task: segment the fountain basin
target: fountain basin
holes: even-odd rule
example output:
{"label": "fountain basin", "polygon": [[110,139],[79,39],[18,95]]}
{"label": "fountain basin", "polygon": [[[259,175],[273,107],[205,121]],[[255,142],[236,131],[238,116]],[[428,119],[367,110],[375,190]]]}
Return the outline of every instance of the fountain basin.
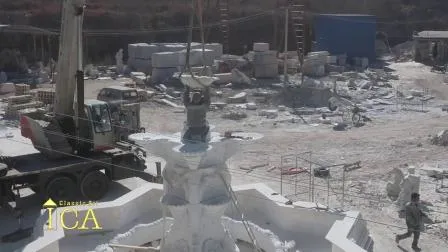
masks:
{"label": "fountain basin", "polygon": [[[265,230],[269,230],[278,237],[278,243],[283,243],[292,239],[295,243],[297,249],[302,252],[369,252],[369,245],[362,243],[371,240],[365,224],[359,212],[337,212],[331,209],[327,211],[313,208],[308,202],[294,202],[292,206],[281,203],[289,200],[280,195],[274,195],[274,191],[262,183],[233,187],[241,208],[245,210],[246,220],[260,227],[260,229],[252,228],[256,236],[259,231],[261,235]],[[160,184],[147,183],[141,187],[128,193],[113,201],[96,204],[93,209],[104,230],[94,230],[89,233],[78,230],[45,230],[45,224],[48,220],[47,211],[43,212],[36,222],[34,240],[23,248],[20,252],[100,251],[113,251],[111,250],[101,250],[100,247],[106,248],[108,243],[115,243],[139,246],[151,241],[161,240],[163,234],[162,207],[160,200],[162,193],[162,188]],[[223,224],[235,240],[250,241],[245,234],[247,233],[242,225],[226,225],[225,216],[238,223],[240,216],[234,208],[229,207],[224,214]],[[267,252],[289,251],[287,250],[269,250],[270,246],[259,244]],[[84,216],[87,210],[80,207],[76,207],[80,216]],[[168,216],[165,231],[173,221]],[[355,230],[360,230],[360,236],[353,236]],[[259,236],[261,243],[265,236]],[[56,213],[52,219],[57,219]]]}

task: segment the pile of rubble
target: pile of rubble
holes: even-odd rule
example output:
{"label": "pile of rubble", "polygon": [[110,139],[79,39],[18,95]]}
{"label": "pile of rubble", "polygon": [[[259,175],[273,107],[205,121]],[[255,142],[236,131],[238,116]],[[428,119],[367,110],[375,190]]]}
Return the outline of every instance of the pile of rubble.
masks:
{"label": "pile of rubble", "polygon": [[436,135],[431,138],[431,143],[435,145],[444,146],[448,146],[448,130],[442,130]]}

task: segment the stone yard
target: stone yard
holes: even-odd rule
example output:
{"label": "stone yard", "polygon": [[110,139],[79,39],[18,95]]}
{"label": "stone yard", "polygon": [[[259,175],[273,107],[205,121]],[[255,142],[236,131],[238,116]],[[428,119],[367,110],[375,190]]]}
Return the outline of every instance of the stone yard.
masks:
{"label": "stone yard", "polygon": [[[312,151],[314,157],[333,163],[348,163],[361,161],[361,168],[350,172],[346,178],[344,209],[358,209],[369,222],[369,227],[375,242],[375,251],[406,251],[396,246],[394,240],[395,234],[404,232],[405,222],[399,218],[395,205],[387,196],[386,187],[387,181],[393,181],[393,168],[399,168],[406,174],[407,166],[415,166],[417,174],[421,175],[421,198],[427,205],[430,217],[436,223],[427,225],[426,232],[421,235],[421,246],[424,251],[446,251],[447,243],[448,191],[436,193],[436,180],[428,176],[420,167],[427,166],[448,169],[447,148],[431,144],[431,137],[448,127],[446,123],[448,114],[440,108],[448,101],[448,85],[443,82],[443,75],[430,72],[428,67],[412,62],[395,63],[390,66],[400,78],[392,81],[390,90],[386,96],[393,93],[393,87],[399,87],[400,92],[411,93],[426,89],[435,97],[425,105],[425,112],[409,111],[396,104],[396,99],[389,99],[390,105],[382,104],[361,92],[358,97],[367,108],[366,115],[372,120],[361,127],[354,127],[342,132],[333,130],[332,126],[322,122],[320,113],[329,111],[325,108],[318,109],[311,115],[297,116],[281,106],[258,102],[257,89],[236,90],[229,88],[215,88],[214,102],[226,102],[225,98],[244,91],[248,99],[240,104],[228,104],[222,109],[217,108],[208,114],[208,121],[215,127],[214,131],[222,132],[230,130],[252,131],[264,134],[264,138],[246,147],[244,152],[233,157],[230,162],[232,174],[232,183],[236,185],[257,182],[263,182],[279,192],[281,184],[280,174],[272,171],[272,167],[280,165],[282,155]],[[185,120],[184,109],[161,105],[153,100],[142,104],[141,114],[143,126],[150,132],[177,132],[181,130],[179,122]],[[334,192],[329,201],[331,207],[341,207],[342,187],[342,179],[336,175],[331,182]],[[95,80],[86,82],[86,95],[93,99],[100,88],[118,83],[113,81],[101,81]],[[224,119],[223,116],[230,111],[239,111],[247,116],[238,120]],[[294,195],[294,186],[283,177],[283,195]],[[326,204],[326,187],[315,183],[315,193],[321,196],[322,204]],[[307,179],[297,183],[302,189],[308,186]],[[328,116],[332,122],[342,121],[340,116]],[[262,166],[249,172],[241,167]],[[410,247],[411,240],[401,242],[403,248]],[[267,116],[262,110],[271,111],[275,116]],[[266,92],[274,92],[271,88]]]}
{"label": "stone yard", "polygon": [[[416,173],[421,175],[420,191],[433,223],[426,226],[426,231],[422,234],[420,245],[424,251],[447,251],[448,189],[435,191],[438,181],[431,177],[420,167],[448,169],[447,148],[432,144],[431,139],[441,131],[448,129],[447,123],[448,113],[442,110],[443,105],[448,104],[448,85],[444,83],[444,75],[430,72],[428,67],[413,62],[393,63],[389,66],[393,75],[383,77],[373,73],[344,73],[318,80],[309,78],[306,85],[317,87],[330,80],[336,80],[338,90],[347,93],[363,108],[365,116],[370,119],[361,127],[352,127],[349,122],[346,131],[335,131],[332,124],[343,121],[339,111],[332,112],[323,104],[321,108],[314,109],[306,108],[295,110],[280,105],[281,93],[281,80],[253,82],[250,87],[235,87],[224,85],[213,89],[213,109],[208,114],[208,119],[216,132],[235,131],[249,131],[263,134],[264,138],[244,148],[244,152],[234,156],[230,162],[233,185],[262,182],[284,195],[291,196],[291,200],[298,199],[296,187],[307,190],[309,173],[296,176],[281,175],[276,167],[280,167],[282,155],[312,152],[313,159],[325,160],[331,164],[361,162],[360,168],[349,172],[342,179],[340,169],[331,169],[332,176],[329,185],[332,191],[329,198],[325,181],[317,177],[313,189],[316,201],[330,207],[360,210],[367,221],[371,233],[375,242],[374,251],[408,251],[411,240],[401,241],[401,247],[397,247],[394,240],[395,234],[404,232],[405,222],[399,218],[395,204],[388,198],[386,188],[388,182],[393,180],[393,170],[399,167],[406,175],[407,167],[416,167]],[[165,89],[163,93],[152,88],[149,92],[153,97],[142,103],[141,115],[142,125],[149,132],[175,133],[181,130],[181,123],[185,118],[180,98],[175,98],[183,89]],[[123,79],[86,80],[86,98],[95,98],[101,88],[130,81]],[[415,100],[419,97],[428,97],[428,103],[423,106],[402,105],[403,101]],[[134,188],[143,182],[136,179],[126,186]],[[114,189],[107,198],[118,197]],[[325,119],[321,118],[323,113],[327,115]],[[243,167],[256,167],[249,170]],[[164,103],[162,98],[171,102]],[[11,232],[15,227],[11,224]],[[28,220],[30,226],[33,220]]]}

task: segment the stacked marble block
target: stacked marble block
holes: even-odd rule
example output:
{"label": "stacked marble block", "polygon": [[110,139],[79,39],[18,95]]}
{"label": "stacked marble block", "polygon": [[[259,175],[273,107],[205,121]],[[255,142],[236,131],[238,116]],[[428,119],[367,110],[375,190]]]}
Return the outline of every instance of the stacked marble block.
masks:
{"label": "stacked marble block", "polygon": [[[182,50],[170,51],[166,51],[153,54],[152,69],[152,74],[151,79],[153,83],[162,82],[167,79],[173,76],[174,73],[181,71],[184,69],[186,63],[187,53],[186,44],[182,44],[183,46],[182,48],[178,47],[177,49],[181,49]],[[213,65],[214,60],[218,58],[222,55],[222,45],[217,43],[209,44],[205,44],[203,52],[202,49],[202,45],[198,43],[193,43],[191,49],[189,59],[190,66],[194,67],[197,66],[209,66]]]}
{"label": "stacked marble block", "polygon": [[[131,68],[139,72],[150,73],[152,82],[159,83],[164,81],[172,77],[174,73],[181,71],[185,67],[187,43],[162,43],[152,44],[140,43],[138,44],[129,44],[128,49],[129,55],[128,64]],[[193,42],[191,45],[190,58],[190,66],[201,66],[205,65],[209,66],[213,65],[215,59],[219,59],[223,53],[223,49],[222,44],[216,43],[204,44],[204,57],[202,50],[202,44]]]}
{"label": "stacked marble block", "polygon": [[254,74],[255,78],[274,78],[278,76],[278,69],[277,52],[269,50],[269,43],[254,43],[253,47],[254,53]]}
{"label": "stacked marble block", "polygon": [[326,75],[325,67],[327,63],[329,54],[327,51],[320,51],[318,52],[311,52],[309,53],[305,56],[303,65],[302,70],[303,74],[307,76],[316,77],[322,77]]}
{"label": "stacked marble block", "polygon": [[158,52],[159,50],[158,46],[154,44],[140,43],[135,44],[128,44],[128,58],[127,65],[133,69],[138,72],[143,72],[147,74],[151,72],[151,64],[152,54]]}

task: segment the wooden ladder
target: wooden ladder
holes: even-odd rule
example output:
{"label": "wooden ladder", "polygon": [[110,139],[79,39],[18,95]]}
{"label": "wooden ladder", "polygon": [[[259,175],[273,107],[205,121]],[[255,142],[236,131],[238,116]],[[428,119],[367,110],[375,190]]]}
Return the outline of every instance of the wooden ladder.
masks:
{"label": "wooden ladder", "polygon": [[223,42],[223,51],[225,54],[229,53],[229,17],[228,0],[220,0],[219,3],[220,16],[221,20],[221,24],[220,25],[222,34]]}
{"label": "wooden ladder", "polygon": [[305,52],[305,23],[304,25],[305,19],[305,6],[297,3],[300,0],[290,0],[289,3],[289,10],[292,23],[292,27],[294,31],[296,44],[297,45],[296,49],[298,54],[299,59],[300,67],[303,65],[303,61]]}

